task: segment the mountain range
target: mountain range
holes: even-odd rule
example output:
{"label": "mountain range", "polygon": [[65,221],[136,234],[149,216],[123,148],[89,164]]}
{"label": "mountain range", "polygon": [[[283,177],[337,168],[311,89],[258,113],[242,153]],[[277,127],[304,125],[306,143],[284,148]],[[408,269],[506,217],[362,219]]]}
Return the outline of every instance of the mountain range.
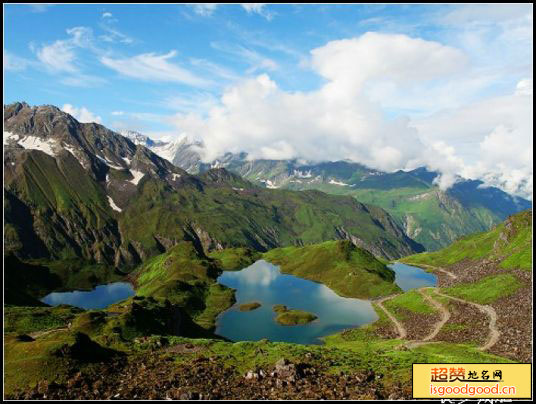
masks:
{"label": "mountain range", "polygon": [[25,103],[14,103],[4,107],[4,250],[20,259],[47,259],[52,260],[76,258],[110,264],[122,268],[132,267],[152,256],[162,253],[183,240],[193,242],[199,249],[208,252],[229,247],[248,247],[261,251],[281,246],[302,245],[336,239],[347,239],[380,257],[392,259],[424,250],[422,246],[407,236],[402,227],[382,208],[360,202],[351,196],[326,194],[317,190],[295,191],[261,187],[223,168],[208,169],[197,175],[191,174],[158,155],[143,145],[95,123],[80,123],[70,115],[51,105],[32,107]]}
{"label": "mountain range", "polygon": [[447,246],[461,236],[476,232],[488,230],[502,221],[511,214],[530,208],[532,202],[517,196],[511,195],[495,187],[487,187],[482,181],[459,178],[453,186],[446,190],[440,189],[434,181],[440,175],[423,167],[408,171],[385,172],[369,168],[359,163],[344,161],[313,163],[294,160],[251,160],[246,153],[228,153],[208,163],[202,161],[203,143],[184,136],[172,142],[155,141],[137,132],[127,131],[122,134],[138,144],[144,145],[163,158],[192,174],[202,173],[215,167],[223,167],[262,187],[274,189],[307,190],[315,189],[334,195],[349,195],[362,202],[379,206],[388,211],[397,224],[403,228],[408,236],[424,246],[429,251]]}

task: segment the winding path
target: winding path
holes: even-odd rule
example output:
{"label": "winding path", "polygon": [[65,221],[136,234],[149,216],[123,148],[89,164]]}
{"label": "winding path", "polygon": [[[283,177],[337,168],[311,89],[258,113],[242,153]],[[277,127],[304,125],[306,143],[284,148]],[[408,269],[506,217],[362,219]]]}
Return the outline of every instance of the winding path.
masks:
{"label": "winding path", "polygon": [[457,279],[459,277],[453,273],[443,268],[437,267],[433,267],[437,270],[442,272],[446,274],[453,279]]}
{"label": "winding path", "polygon": [[407,263],[401,262],[404,264],[411,265],[417,267],[427,268],[445,273],[448,276],[453,279],[457,279],[459,277],[453,273],[443,268],[424,264],[411,263]]}
{"label": "winding path", "polygon": [[[439,292],[437,288],[431,287],[418,288],[418,291],[428,303],[437,309],[441,314],[441,319],[434,325],[433,329],[427,336],[420,340],[409,341],[404,345],[409,349],[417,347],[424,344],[429,344],[439,342],[437,341],[431,341],[440,331],[450,318],[451,314],[445,306],[431,296],[425,293],[425,289],[433,290],[436,295],[460,302],[460,303],[472,305],[488,316],[489,320],[489,336],[487,342],[477,349],[484,351],[489,349],[498,341],[500,334],[496,324],[497,320],[497,315],[494,309],[488,305],[483,305],[455,297]],[[375,302],[381,310],[385,313],[395,326],[399,335],[398,339],[404,339],[407,335],[407,331],[403,324],[396,319],[385,307],[382,303],[400,295],[396,294],[379,299]]]}
{"label": "winding path", "polygon": [[441,303],[434,299],[429,295],[425,293],[425,289],[435,289],[433,288],[420,288],[418,291],[428,303],[435,307],[441,314],[441,318],[435,325],[431,333],[421,340],[424,342],[428,341],[434,338],[449,319],[450,317],[450,313],[446,307],[441,304]]}
{"label": "winding path", "polygon": [[395,294],[380,299],[374,302],[384,311],[384,312],[394,324],[399,335],[398,339],[399,338],[402,339],[406,337],[407,335],[407,331],[405,327],[383,306],[383,302],[392,299],[400,294]]}
{"label": "winding path", "polygon": [[495,310],[491,306],[487,305],[483,305],[448,295],[441,293],[436,289],[435,292],[437,295],[441,296],[463,303],[471,305],[478,308],[482,312],[486,314],[489,318],[489,327],[490,331],[488,341],[482,346],[478,349],[483,351],[488,349],[492,347],[498,340],[500,336],[500,332],[496,325],[497,319],[497,315]]}
{"label": "winding path", "polygon": [[66,330],[70,329],[67,327],[59,327],[61,328],[56,328],[43,331],[39,331],[27,334],[31,337],[35,339],[44,335],[60,331]]}

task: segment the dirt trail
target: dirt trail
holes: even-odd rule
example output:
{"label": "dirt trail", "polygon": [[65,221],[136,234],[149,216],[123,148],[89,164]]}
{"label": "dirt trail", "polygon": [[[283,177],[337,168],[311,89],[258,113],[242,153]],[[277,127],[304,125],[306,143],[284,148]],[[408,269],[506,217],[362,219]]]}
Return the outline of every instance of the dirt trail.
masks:
{"label": "dirt trail", "polygon": [[417,267],[427,268],[431,269],[435,271],[439,271],[444,273],[448,276],[453,279],[457,279],[459,277],[453,273],[443,268],[424,264],[419,264],[407,263],[407,265],[411,265]]}
{"label": "dirt trail", "polygon": [[435,267],[435,269],[442,272],[446,274],[453,279],[457,279],[459,277],[453,273],[443,268],[437,267]]}
{"label": "dirt trail", "polygon": [[441,314],[441,319],[437,322],[432,331],[429,335],[422,339],[423,342],[428,341],[434,338],[439,332],[444,325],[450,318],[450,313],[447,308],[440,303],[424,292],[427,289],[432,289],[434,288],[420,288],[418,291],[428,303],[435,307]]}
{"label": "dirt trail", "polygon": [[394,294],[396,295],[391,295],[380,299],[375,301],[379,308],[380,307],[393,323],[395,326],[399,335],[399,338],[402,339],[406,337],[407,335],[407,331],[405,327],[383,306],[383,302],[391,299],[394,298],[400,294]]}
{"label": "dirt trail", "polygon": [[[477,349],[484,351],[492,347],[499,339],[500,333],[496,325],[497,319],[497,315],[494,309],[488,305],[483,305],[441,293],[437,288],[431,287],[419,288],[418,291],[428,303],[437,309],[441,314],[441,319],[435,325],[431,333],[420,340],[410,341],[404,345],[408,348],[414,348],[424,344],[430,344],[438,341],[431,341],[440,331],[450,318],[451,314],[447,308],[424,292],[427,289],[433,290],[437,295],[460,302],[460,303],[472,305],[488,316],[489,320],[489,337],[486,343]],[[379,299],[375,302],[381,310],[385,313],[395,326],[399,335],[401,340],[407,336],[407,331],[403,324],[396,319],[383,305],[384,302],[400,295],[396,294]]]}
{"label": "dirt trail", "polygon": [[435,325],[432,331],[424,338],[420,340],[409,341],[405,346],[410,349],[426,344],[436,343],[439,341],[429,341],[432,339],[439,333],[441,329],[450,318],[450,313],[447,308],[427,294],[425,292],[426,289],[436,289],[429,287],[424,287],[417,290],[429,304],[438,310],[441,314],[441,318]]}
{"label": "dirt trail", "polygon": [[68,327],[60,327],[62,328],[57,328],[44,331],[39,331],[27,334],[31,337],[35,339],[47,334],[64,330],[68,330]]}
{"label": "dirt trail", "polygon": [[451,299],[462,303],[471,305],[476,307],[482,312],[486,314],[490,318],[489,324],[490,334],[487,342],[482,346],[478,349],[483,351],[488,349],[492,347],[499,339],[500,333],[496,325],[497,319],[497,315],[495,311],[491,306],[487,305],[483,305],[441,293],[436,289],[435,292],[437,295]]}

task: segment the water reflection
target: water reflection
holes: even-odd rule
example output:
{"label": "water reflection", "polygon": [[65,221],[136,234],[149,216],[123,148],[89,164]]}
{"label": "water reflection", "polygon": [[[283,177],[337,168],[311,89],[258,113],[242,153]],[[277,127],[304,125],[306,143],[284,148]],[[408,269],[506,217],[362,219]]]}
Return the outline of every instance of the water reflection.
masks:
{"label": "water reflection", "polygon": [[278,276],[278,271],[273,269],[275,267],[262,260],[256,262],[246,269],[236,272],[230,272],[226,273],[226,277],[229,281],[238,283],[242,285],[247,285],[248,287],[269,286]]}
{"label": "water reflection", "polygon": [[41,301],[52,306],[56,306],[62,304],[66,304],[86,309],[100,309],[105,308],[110,305],[134,295],[135,291],[130,283],[122,282],[110,283],[112,284],[100,285],[90,291],[55,292],[44,297]]}
{"label": "water reflection", "polygon": [[437,282],[437,278],[436,275],[426,272],[423,269],[400,263],[396,263],[389,266],[395,271],[395,282],[404,291],[415,288],[430,286],[436,286]]}
{"label": "water reflection", "polygon": [[[236,289],[237,304],[218,318],[216,333],[232,340],[258,340],[265,338],[275,341],[282,341],[309,344],[320,344],[319,337],[349,328],[375,321],[377,316],[369,301],[341,297],[324,285],[289,275],[281,274],[278,267],[262,260],[238,272],[226,272],[218,279],[219,283]],[[308,311],[317,315],[318,319],[307,325],[290,327],[277,324],[274,320],[275,314],[271,307],[276,304],[284,304],[290,308]],[[237,305],[255,300],[262,304],[261,308],[248,312],[239,312]]]}

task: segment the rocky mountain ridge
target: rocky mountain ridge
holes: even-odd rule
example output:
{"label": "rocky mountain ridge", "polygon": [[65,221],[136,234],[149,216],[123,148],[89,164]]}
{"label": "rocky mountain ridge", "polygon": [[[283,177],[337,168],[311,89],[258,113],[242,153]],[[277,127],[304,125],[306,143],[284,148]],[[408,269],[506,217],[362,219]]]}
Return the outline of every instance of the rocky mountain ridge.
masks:
{"label": "rocky mountain ridge", "polygon": [[192,175],[155,154],[149,149],[98,124],[83,124],[54,106],[31,107],[23,102],[4,106],[4,129],[5,251],[21,258],[41,258],[52,259],[79,258],[108,263],[117,267],[132,266],[171,247],[181,240],[192,241],[199,248],[207,251],[229,247],[246,246],[262,251],[279,246],[304,244],[348,237],[383,258],[394,258],[423,249],[420,245],[407,237],[402,229],[382,209],[360,203],[349,197],[328,195],[317,191],[299,192],[265,189],[223,169],[212,169],[200,176]]}
{"label": "rocky mountain ridge", "polygon": [[202,161],[203,143],[190,140],[183,136],[177,142],[180,146],[172,142],[152,146],[149,138],[145,137],[149,148],[167,160],[193,174],[201,173],[215,167],[223,167],[262,187],[273,189],[307,190],[314,189],[337,195],[350,195],[363,202],[380,206],[390,213],[400,227],[405,229],[407,234],[431,251],[446,246],[461,236],[475,232],[488,230],[511,214],[530,208],[531,202],[522,198],[509,194],[495,187],[489,187],[479,180],[469,180],[461,178],[448,190],[442,190],[436,185],[435,181],[439,174],[422,167],[410,171],[382,172],[351,161],[343,161],[312,163],[295,160],[251,160],[246,153],[227,153],[211,162],[207,163]]}

